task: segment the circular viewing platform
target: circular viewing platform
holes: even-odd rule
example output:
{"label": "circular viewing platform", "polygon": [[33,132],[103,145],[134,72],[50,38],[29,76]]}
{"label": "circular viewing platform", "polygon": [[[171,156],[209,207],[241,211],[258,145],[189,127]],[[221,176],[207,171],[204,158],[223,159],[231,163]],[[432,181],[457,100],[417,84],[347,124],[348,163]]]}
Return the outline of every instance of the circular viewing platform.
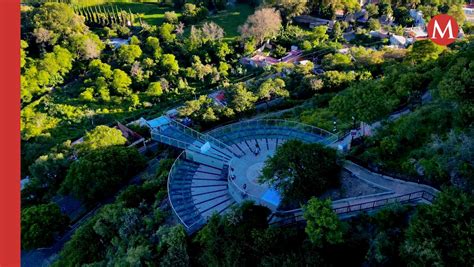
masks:
{"label": "circular viewing platform", "polygon": [[[234,123],[217,128],[205,133],[203,137],[210,141],[198,140],[194,143],[206,143],[212,147],[207,156],[192,149],[185,149],[176,160],[171,169],[168,179],[168,185],[169,199],[173,210],[181,222],[189,232],[193,232],[200,228],[213,213],[223,214],[234,204],[247,200],[251,200],[258,204],[266,206],[275,212],[280,202],[280,194],[268,185],[259,183],[258,179],[266,159],[275,154],[277,148],[290,139],[295,139],[310,143],[332,144],[337,140],[337,136],[321,129],[296,122],[281,120],[261,119],[263,120],[250,120]],[[213,146],[213,141],[220,144]],[[210,161],[205,161],[208,156]]]}

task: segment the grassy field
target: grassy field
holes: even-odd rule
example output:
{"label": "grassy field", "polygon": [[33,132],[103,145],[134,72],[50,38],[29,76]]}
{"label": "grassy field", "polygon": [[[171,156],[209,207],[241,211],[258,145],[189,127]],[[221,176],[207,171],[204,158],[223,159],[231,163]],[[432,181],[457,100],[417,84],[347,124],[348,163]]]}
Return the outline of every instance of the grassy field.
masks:
{"label": "grassy field", "polygon": [[248,16],[254,12],[254,9],[250,6],[246,4],[236,4],[235,7],[219,12],[211,17],[206,21],[213,21],[224,29],[226,34],[225,39],[230,40],[235,38],[240,35],[238,31],[238,27],[243,24],[244,24]]}
{"label": "grassy field", "polygon": [[[232,40],[239,36],[238,27],[244,23],[249,15],[250,15],[254,12],[254,8],[246,4],[237,4],[233,7],[230,7],[226,10],[221,11],[211,16],[206,20],[200,23],[201,24],[206,21],[210,21],[214,22],[223,28],[226,34],[225,39],[228,40]],[[151,25],[159,25],[163,23],[164,19],[164,13],[168,11],[175,11],[180,16],[182,16],[180,12],[170,7],[163,7],[156,4],[150,3],[115,2],[109,2],[105,4],[99,4],[102,6],[113,6],[126,11],[130,11],[135,14],[143,14],[142,20]],[[187,27],[185,34],[188,34],[190,27]],[[102,0],[88,0],[93,2]]]}
{"label": "grassy field", "polygon": [[[238,31],[238,27],[244,23],[249,15],[250,15],[255,11],[252,7],[246,4],[236,4],[235,6],[226,10],[221,11],[216,14],[210,16],[207,20],[203,21],[196,25],[201,25],[205,22],[213,22],[217,24],[224,29],[225,33],[225,40],[233,40],[241,34]],[[190,31],[190,27],[186,27],[184,35],[187,37]]]}

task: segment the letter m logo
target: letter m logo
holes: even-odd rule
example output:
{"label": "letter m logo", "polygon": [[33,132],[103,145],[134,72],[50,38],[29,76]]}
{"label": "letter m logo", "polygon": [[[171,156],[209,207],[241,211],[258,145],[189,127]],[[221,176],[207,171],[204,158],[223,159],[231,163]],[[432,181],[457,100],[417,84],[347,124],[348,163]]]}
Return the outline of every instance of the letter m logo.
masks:
{"label": "letter m logo", "polygon": [[443,38],[445,37],[447,31],[449,34],[449,39],[454,39],[453,33],[451,20],[448,21],[446,26],[442,32],[441,28],[437,20],[435,20],[434,23],[434,27],[431,39],[435,39],[438,37],[436,37],[437,35],[441,37],[439,38]]}
{"label": "letter m logo", "polygon": [[447,45],[455,41],[458,35],[459,28],[454,18],[448,15],[444,14],[440,14],[433,17],[428,24],[427,28],[428,32],[428,36],[431,40],[437,44],[442,45]]}

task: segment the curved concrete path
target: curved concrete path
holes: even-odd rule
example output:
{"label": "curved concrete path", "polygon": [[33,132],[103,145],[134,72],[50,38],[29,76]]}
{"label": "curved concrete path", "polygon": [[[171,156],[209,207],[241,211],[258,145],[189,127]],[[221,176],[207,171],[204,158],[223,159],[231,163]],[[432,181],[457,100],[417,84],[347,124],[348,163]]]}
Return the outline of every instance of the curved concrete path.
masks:
{"label": "curved concrete path", "polygon": [[[423,195],[417,192],[426,192],[435,197],[439,191],[436,189],[427,185],[404,181],[387,176],[372,172],[365,168],[350,161],[345,161],[343,168],[352,174],[355,179],[360,179],[366,182],[386,190],[385,192],[357,197],[342,199],[332,202],[332,207],[341,219],[352,217],[364,211],[372,210],[376,210],[392,203],[401,202],[414,204],[423,203],[431,203],[425,199],[413,198],[411,199],[406,195],[411,194],[419,197]],[[302,208],[282,213],[270,219],[270,224],[283,225],[297,223],[304,221]],[[360,205],[360,209],[356,209]]]}

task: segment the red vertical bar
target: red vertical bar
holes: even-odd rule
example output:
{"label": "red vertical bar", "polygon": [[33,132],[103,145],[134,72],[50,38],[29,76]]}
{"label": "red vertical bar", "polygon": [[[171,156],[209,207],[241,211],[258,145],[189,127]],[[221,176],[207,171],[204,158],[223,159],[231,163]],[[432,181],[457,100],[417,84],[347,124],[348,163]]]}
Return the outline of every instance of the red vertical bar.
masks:
{"label": "red vertical bar", "polygon": [[19,125],[20,111],[20,66],[19,62],[20,54],[20,0],[2,0],[0,7],[0,24],[2,28],[0,42],[0,85],[2,97],[0,97],[0,120],[1,124],[0,131],[0,240],[0,267],[13,266],[20,266],[20,129]]}

